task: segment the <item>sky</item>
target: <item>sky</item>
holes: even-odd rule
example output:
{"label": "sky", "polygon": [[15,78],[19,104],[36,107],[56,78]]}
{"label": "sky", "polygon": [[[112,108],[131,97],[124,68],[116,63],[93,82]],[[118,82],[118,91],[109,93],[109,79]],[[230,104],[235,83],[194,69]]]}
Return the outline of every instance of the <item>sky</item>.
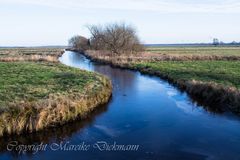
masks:
{"label": "sky", "polygon": [[106,0],[0,0],[0,46],[33,46],[56,45],[66,45],[69,38],[75,35],[81,35],[87,37],[91,36],[85,25],[97,24],[118,23],[124,22],[135,27],[142,43],[154,44],[191,43],[206,43],[211,42],[213,38],[217,38],[222,41],[227,42],[236,41],[240,41],[240,0],[202,0],[200,1],[192,0]]}

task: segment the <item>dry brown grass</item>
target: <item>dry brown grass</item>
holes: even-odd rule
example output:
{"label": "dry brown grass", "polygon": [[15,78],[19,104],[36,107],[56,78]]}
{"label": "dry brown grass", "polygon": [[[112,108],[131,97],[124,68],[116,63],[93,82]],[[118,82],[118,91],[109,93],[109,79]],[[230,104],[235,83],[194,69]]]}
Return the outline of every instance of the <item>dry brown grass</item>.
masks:
{"label": "dry brown grass", "polygon": [[24,61],[44,61],[53,62],[57,62],[59,57],[64,53],[64,49],[58,48],[1,48],[0,51],[0,60],[1,62],[5,62]]}
{"label": "dry brown grass", "polygon": [[148,52],[141,52],[137,54],[127,55],[121,54],[123,55],[114,55],[107,51],[96,51],[90,50],[85,53],[93,58],[109,61],[116,63],[125,63],[144,62],[148,62],[167,61],[185,61],[204,60],[219,60],[238,61],[240,60],[240,56],[232,55],[211,55],[191,54],[163,54]]}
{"label": "dry brown grass", "polygon": [[0,61],[3,62],[8,62],[23,61],[43,61],[54,62],[58,62],[58,57],[54,56],[46,55],[30,55],[32,56],[18,57],[0,57]]}

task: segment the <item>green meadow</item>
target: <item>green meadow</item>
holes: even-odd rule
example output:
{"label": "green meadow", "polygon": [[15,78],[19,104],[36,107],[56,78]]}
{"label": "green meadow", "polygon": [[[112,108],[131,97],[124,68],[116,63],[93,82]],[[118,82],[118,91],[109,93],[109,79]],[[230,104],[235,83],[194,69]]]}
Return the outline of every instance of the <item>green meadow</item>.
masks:
{"label": "green meadow", "polygon": [[76,93],[77,94],[81,93],[85,91],[85,87],[92,83],[99,84],[99,77],[94,73],[68,67],[61,64],[44,63],[22,62],[0,62],[0,76],[1,74],[0,83],[0,106],[1,108],[5,106],[10,103],[29,102],[40,101],[38,100],[47,99],[50,94],[58,94],[63,95]]}

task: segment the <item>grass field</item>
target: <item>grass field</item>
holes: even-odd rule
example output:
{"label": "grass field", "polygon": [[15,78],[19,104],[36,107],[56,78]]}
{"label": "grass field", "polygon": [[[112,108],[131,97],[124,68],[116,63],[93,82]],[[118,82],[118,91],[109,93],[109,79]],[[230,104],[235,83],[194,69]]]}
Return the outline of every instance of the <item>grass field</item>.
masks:
{"label": "grass field", "polygon": [[151,53],[163,54],[172,56],[177,55],[180,57],[182,56],[186,57],[194,55],[198,55],[200,60],[191,60],[191,57],[187,62],[183,57],[183,61],[168,61],[168,60],[156,62],[144,62],[135,64],[142,67],[148,67],[158,71],[171,77],[174,79],[183,80],[194,80],[206,82],[214,82],[218,84],[221,84],[225,86],[231,86],[240,89],[240,61],[236,60],[237,61],[227,60],[229,61],[223,60],[218,60],[214,59],[208,60],[201,59],[201,57],[216,56],[235,56],[240,57],[240,46],[220,46],[216,47],[212,46],[190,46],[186,47],[180,46],[178,47],[148,47],[145,49]]}
{"label": "grass field", "polygon": [[10,63],[0,62],[0,73],[1,77],[0,82],[0,108],[12,102],[18,103],[22,101],[32,102],[47,98],[51,94],[66,94],[81,93],[84,91],[85,87],[92,83],[96,83],[96,86],[99,82],[98,77],[93,73],[71,68],[60,64],[42,63],[38,63],[20,62]]}
{"label": "grass field", "polygon": [[186,47],[180,47],[182,46],[176,47],[172,47],[168,46],[170,47],[147,47],[146,50],[152,53],[166,54],[171,55],[206,55],[211,56],[209,55],[228,56],[240,56],[240,46],[232,46],[227,47],[222,46],[216,47],[212,46],[196,46],[190,47],[192,46]]}
{"label": "grass field", "polygon": [[30,132],[39,130],[47,127],[65,123],[80,117],[82,118],[95,107],[103,103],[107,102],[111,94],[111,84],[109,80],[103,76],[95,73],[77,69],[60,64],[55,63],[37,62],[0,62],[0,76],[1,74],[0,83],[0,137],[4,134],[18,134],[24,132]]}
{"label": "grass field", "polygon": [[193,80],[205,82],[213,82],[226,86],[234,87],[240,89],[240,62],[238,61],[182,61],[178,62],[174,61],[163,61],[159,62],[149,62],[145,63],[145,62],[133,64],[137,67],[140,68],[149,68],[155,71],[157,71],[174,79],[179,80],[185,80],[183,81]]}

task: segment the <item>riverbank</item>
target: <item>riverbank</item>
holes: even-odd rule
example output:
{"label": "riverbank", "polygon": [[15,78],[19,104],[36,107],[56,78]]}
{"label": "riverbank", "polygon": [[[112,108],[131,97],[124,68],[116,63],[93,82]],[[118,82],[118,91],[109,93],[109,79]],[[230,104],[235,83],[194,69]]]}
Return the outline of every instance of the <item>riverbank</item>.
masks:
{"label": "riverbank", "polygon": [[[92,51],[88,51],[82,54],[84,54],[93,61],[112,65],[112,66],[140,71],[142,73],[159,76],[160,77],[167,80],[171,83],[175,85],[182,90],[186,91],[192,98],[197,99],[197,103],[198,102],[209,107],[214,110],[229,110],[235,113],[240,114],[240,98],[239,83],[240,79],[239,76],[240,74],[237,66],[239,65],[238,61],[221,60],[217,61],[212,60],[210,61],[203,60],[199,61],[187,61],[183,60],[175,61],[171,60],[157,61],[143,61],[145,60],[137,61],[130,59],[132,58],[127,59],[120,56],[113,57],[108,54],[100,54],[100,52]],[[193,70],[199,67],[203,70],[198,72]],[[193,69],[192,67],[195,65]]]}
{"label": "riverbank", "polygon": [[0,136],[36,132],[46,128],[59,126],[78,119],[82,119],[86,118],[88,114],[98,106],[107,103],[111,95],[112,89],[111,81],[107,78],[99,74],[69,67],[58,63],[46,62],[30,62],[23,61],[19,62],[0,62],[0,73],[1,77],[0,82]]}

